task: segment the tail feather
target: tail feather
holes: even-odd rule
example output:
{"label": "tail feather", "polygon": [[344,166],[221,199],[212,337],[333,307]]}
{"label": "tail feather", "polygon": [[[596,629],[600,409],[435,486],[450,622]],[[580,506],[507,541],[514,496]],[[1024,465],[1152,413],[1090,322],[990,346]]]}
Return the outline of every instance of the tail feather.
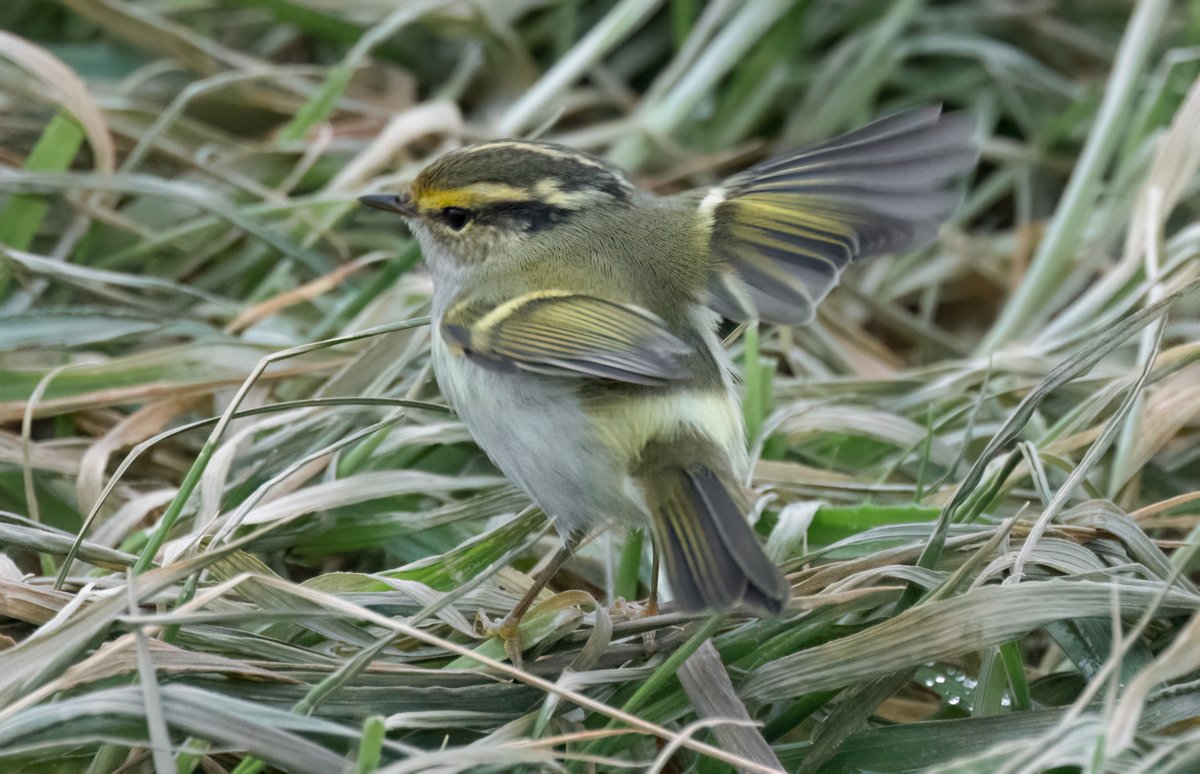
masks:
{"label": "tail feather", "polygon": [[746,509],[730,487],[708,467],[700,464],[657,471],[640,479],[652,517],[656,539],[665,561],[665,568],[678,608],[686,611],[719,610],[742,607],[763,615],[775,615],[781,612],[791,594],[788,584],[763,550],[746,519]]}

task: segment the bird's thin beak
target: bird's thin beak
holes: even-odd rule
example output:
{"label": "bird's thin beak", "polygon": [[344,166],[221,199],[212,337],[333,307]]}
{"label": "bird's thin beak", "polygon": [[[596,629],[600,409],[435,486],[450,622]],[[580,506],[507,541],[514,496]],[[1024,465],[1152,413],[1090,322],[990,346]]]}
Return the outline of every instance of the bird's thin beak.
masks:
{"label": "bird's thin beak", "polygon": [[374,194],[358,197],[358,201],[363,205],[390,212],[406,217],[412,217],[418,214],[408,195],[382,194]]}

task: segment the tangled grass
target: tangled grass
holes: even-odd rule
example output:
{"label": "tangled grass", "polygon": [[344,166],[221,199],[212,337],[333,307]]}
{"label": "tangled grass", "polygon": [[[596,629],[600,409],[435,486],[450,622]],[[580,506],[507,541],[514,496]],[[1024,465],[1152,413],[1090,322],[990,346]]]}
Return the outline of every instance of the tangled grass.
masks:
{"label": "tangled grass", "polygon": [[[1193,582],[1200,543],[1200,196],[1200,10],[1166,0],[1002,3],[599,0],[381,3],[370,0],[10,0],[0,11],[2,107],[0,172],[0,762],[10,771],[410,771],[611,769],[793,771],[1193,771],[1200,766],[1200,593]],[[544,517],[491,467],[439,396],[428,366],[428,280],[408,235],[355,207],[355,196],[392,187],[442,150],[481,138],[537,133],[611,157],[660,192],[708,183],[775,148],[819,139],[899,107],[934,100],[978,115],[984,161],[936,247],[859,267],[806,328],[748,328],[729,345],[743,369],[762,536],[793,582],[795,603],[779,620],[642,615],[649,568],[639,534],[600,536],[568,563],[522,627],[523,664],[511,665],[486,623],[510,609],[553,542]]]}

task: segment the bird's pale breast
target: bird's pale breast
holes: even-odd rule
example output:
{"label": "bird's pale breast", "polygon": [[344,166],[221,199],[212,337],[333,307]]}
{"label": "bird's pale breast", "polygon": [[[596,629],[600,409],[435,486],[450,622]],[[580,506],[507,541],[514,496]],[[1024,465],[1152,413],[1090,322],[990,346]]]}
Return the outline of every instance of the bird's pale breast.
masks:
{"label": "bird's pale breast", "polygon": [[561,530],[594,528],[612,520],[638,524],[645,521],[645,505],[630,473],[641,448],[651,439],[668,439],[692,430],[711,438],[728,453],[734,474],[743,478],[748,466],[737,399],[728,389],[681,390],[611,399],[585,407],[576,393],[576,380],[521,372],[504,372],[486,369],[452,352],[435,332],[433,350],[434,364],[440,387],[483,450],[501,470],[555,519]]}

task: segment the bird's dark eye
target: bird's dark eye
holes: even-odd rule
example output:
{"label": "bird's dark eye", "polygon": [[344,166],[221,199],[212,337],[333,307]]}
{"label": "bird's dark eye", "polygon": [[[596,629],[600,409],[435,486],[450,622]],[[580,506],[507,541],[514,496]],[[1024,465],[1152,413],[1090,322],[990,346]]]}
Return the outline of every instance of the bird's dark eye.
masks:
{"label": "bird's dark eye", "polygon": [[458,231],[465,227],[469,221],[473,218],[474,214],[471,210],[457,207],[446,207],[441,210],[441,218],[446,225],[453,230]]}

